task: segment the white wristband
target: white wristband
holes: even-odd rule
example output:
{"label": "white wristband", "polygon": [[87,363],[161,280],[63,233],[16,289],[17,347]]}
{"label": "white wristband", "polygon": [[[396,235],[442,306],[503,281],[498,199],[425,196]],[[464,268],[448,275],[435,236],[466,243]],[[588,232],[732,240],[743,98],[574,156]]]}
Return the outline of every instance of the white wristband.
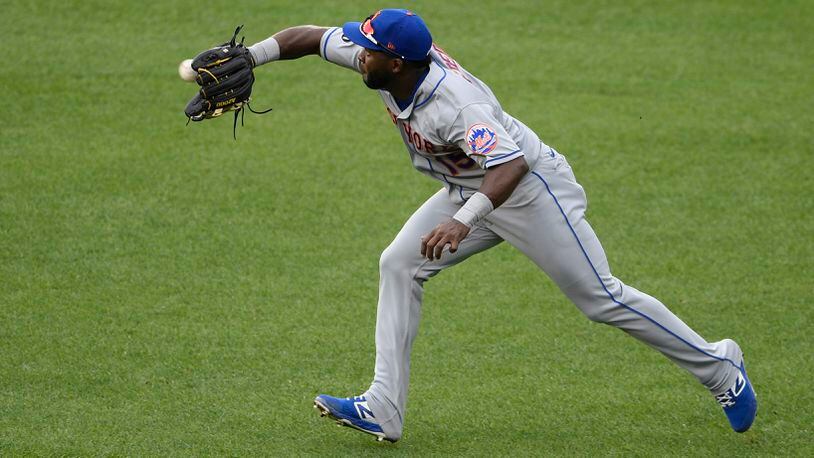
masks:
{"label": "white wristband", "polygon": [[259,66],[268,62],[280,59],[280,45],[274,37],[270,37],[262,41],[253,45],[248,48],[255,62],[255,66]]}
{"label": "white wristband", "polygon": [[452,218],[471,228],[488,214],[494,210],[493,202],[484,194],[476,191],[456,213]]}

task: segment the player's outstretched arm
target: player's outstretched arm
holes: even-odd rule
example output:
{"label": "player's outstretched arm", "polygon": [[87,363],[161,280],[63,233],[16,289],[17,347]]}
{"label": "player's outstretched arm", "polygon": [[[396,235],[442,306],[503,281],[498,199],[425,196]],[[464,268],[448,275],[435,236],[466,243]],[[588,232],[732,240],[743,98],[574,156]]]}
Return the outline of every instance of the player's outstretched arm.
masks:
{"label": "player's outstretched arm", "polygon": [[443,249],[447,244],[451,253],[456,252],[459,244],[468,234],[471,229],[472,224],[466,224],[460,220],[476,221],[504,203],[511,195],[519,183],[529,170],[527,163],[523,157],[519,157],[508,162],[491,167],[486,172],[478,193],[472,196],[467,203],[455,217],[439,225],[421,239],[421,254],[431,260],[440,258]]}
{"label": "player's outstretched arm", "polygon": [[303,25],[288,28],[281,31],[269,38],[249,47],[250,51],[255,59],[255,65],[261,65],[270,61],[297,59],[309,55],[319,55],[320,40],[328,28],[309,25]]}

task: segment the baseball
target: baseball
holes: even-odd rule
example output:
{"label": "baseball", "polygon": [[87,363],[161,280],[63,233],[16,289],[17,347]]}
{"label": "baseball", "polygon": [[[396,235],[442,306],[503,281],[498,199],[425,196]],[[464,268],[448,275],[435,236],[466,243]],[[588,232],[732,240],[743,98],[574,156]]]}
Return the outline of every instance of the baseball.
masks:
{"label": "baseball", "polygon": [[194,82],[197,76],[197,72],[191,68],[192,59],[186,59],[179,63],[178,72],[182,80],[190,82]]}

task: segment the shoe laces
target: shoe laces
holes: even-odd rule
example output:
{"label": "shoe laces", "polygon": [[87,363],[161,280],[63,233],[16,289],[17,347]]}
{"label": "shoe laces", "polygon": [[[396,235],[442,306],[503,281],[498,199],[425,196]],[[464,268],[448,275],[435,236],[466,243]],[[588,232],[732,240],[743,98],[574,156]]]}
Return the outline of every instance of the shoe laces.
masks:
{"label": "shoe laces", "polygon": [[717,401],[721,406],[725,408],[734,406],[736,404],[734,396],[732,394],[731,390],[728,390],[720,395],[716,395],[715,397]]}

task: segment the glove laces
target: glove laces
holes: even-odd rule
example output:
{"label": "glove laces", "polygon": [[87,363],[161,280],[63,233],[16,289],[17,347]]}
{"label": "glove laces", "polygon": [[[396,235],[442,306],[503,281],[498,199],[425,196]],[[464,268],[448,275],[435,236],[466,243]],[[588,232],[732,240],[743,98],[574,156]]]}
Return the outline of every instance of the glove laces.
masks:
{"label": "glove laces", "polygon": [[240,117],[241,126],[244,126],[244,117],[246,108],[253,113],[258,114],[265,114],[270,112],[273,108],[268,109],[263,111],[256,111],[250,106],[249,101],[245,101],[234,113],[233,131],[233,137],[236,141],[236,131],[238,116]]}
{"label": "glove laces", "polygon": [[[244,126],[245,108],[248,108],[252,113],[259,114],[265,114],[270,112],[273,108],[257,112],[251,106],[248,99],[236,110],[235,110],[233,126],[233,137],[236,141],[236,131],[238,116],[240,116],[241,126]],[[232,38],[229,43],[234,47],[237,44],[236,39],[239,33],[242,30],[243,26],[242,24],[236,28]],[[245,40],[245,36],[243,36],[240,41],[240,45],[243,46]]]}

